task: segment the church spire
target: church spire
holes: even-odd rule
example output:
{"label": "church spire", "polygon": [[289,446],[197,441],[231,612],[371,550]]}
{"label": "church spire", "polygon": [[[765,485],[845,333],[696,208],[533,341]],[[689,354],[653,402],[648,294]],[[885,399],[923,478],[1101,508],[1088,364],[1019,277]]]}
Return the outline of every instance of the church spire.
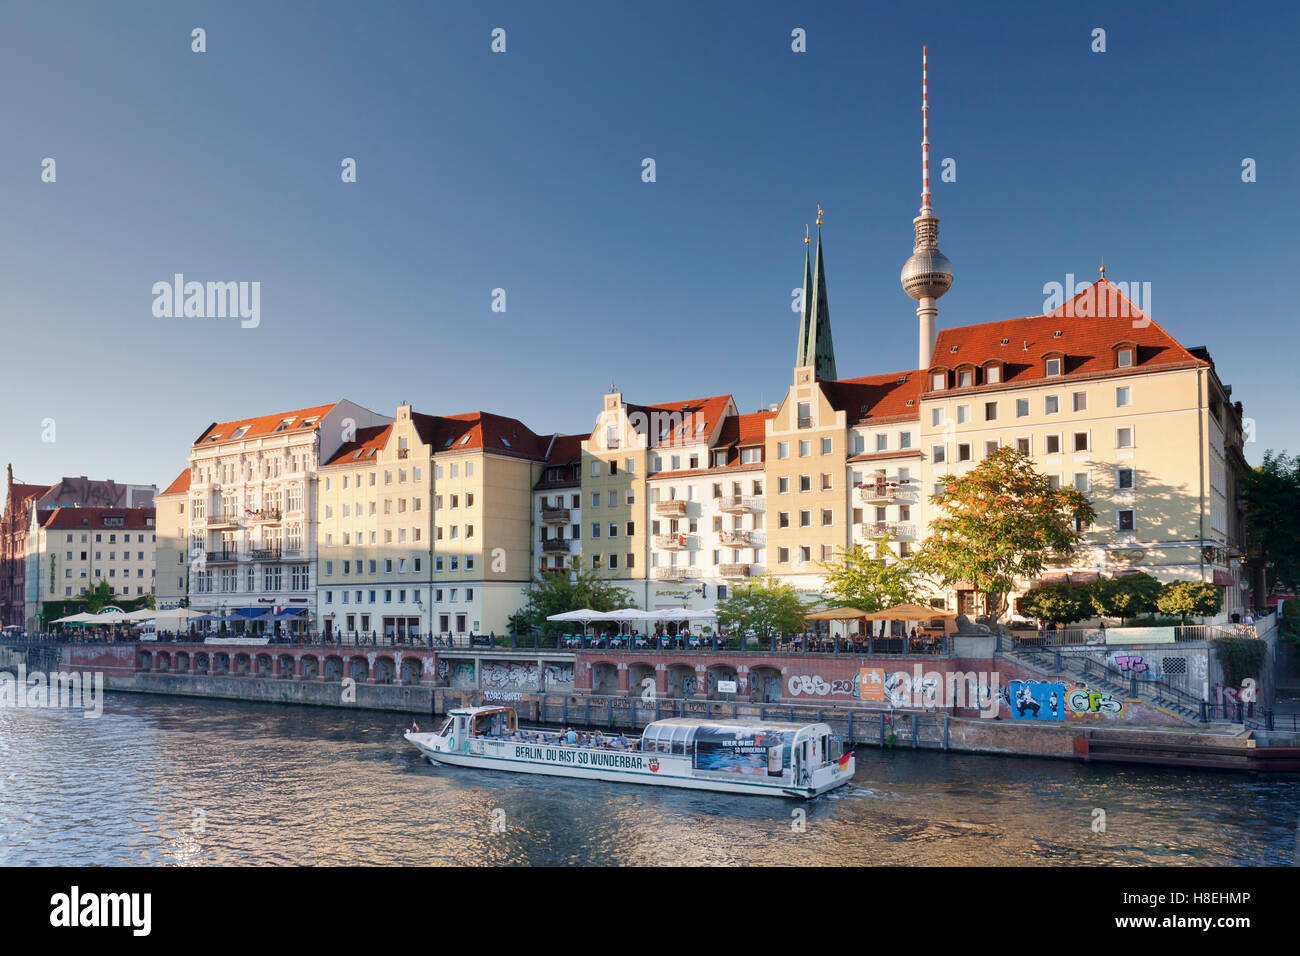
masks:
{"label": "church spire", "polygon": [[806,359],[810,334],[811,321],[810,314],[812,308],[814,294],[812,280],[812,271],[810,255],[808,229],[806,224],[805,229],[805,267],[803,281],[803,290],[801,300],[801,316],[797,339],[795,367],[800,367],[809,363]]}
{"label": "church spire", "polygon": [[809,238],[804,239],[806,244],[803,316],[801,322],[799,350],[795,367],[812,366],[815,380],[833,380],[837,378],[837,373],[832,341],[821,235],[823,211],[819,205],[817,218],[818,234],[815,269],[810,272],[810,263],[807,250]]}

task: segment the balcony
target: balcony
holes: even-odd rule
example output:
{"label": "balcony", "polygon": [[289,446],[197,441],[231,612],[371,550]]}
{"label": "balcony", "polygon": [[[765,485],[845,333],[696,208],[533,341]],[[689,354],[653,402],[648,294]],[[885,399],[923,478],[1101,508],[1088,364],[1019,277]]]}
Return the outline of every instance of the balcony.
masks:
{"label": "balcony", "polygon": [[727,578],[745,578],[750,576],[751,572],[751,568],[749,564],[745,563],[736,564],[722,564],[718,566],[718,572],[720,577]]}
{"label": "balcony", "polygon": [[251,549],[248,554],[253,561],[271,561],[280,559],[282,552],[280,548],[264,548],[262,549]]}
{"label": "balcony", "polygon": [[700,577],[699,568],[691,567],[668,566],[670,567],[652,567],[652,578],[656,580],[671,581],[678,581]]}
{"label": "balcony", "polygon": [[653,547],[657,549],[678,551],[687,549],[695,546],[694,536],[685,534],[662,534],[653,536]]}
{"label": "balcony", "polygon": [[230,550],[206,551],[205,555],[207,563],[229,563],[238,561],[243,557],[242,553],[236,549],[228,549]]}
{"label": "balcony", "polygon": [[900,540],[912,540],[915,536],[915,526],[910,523],[886,522],[866,522],[861,525],[860,531],[863,538],[876,539],[894,538]]}
{"label": "balcony", "polygon": [[888,481],[877,481],[867,483],[858,487],[860,498],[864,503],[880,505],[885,505],[895,503],[898,497],[900,487],[898,482]]}
{"label": "balcony", "polygon": [[237,527],[239,522],[238,516],[232,512],[210,515],[206,520],[206,527],[210,529],[221,528],[230,528]]}
{"label": "balcony", "polygon": [[542,509],[542,524],[568,524],[570,521],[570,509],[559,507],[547,507]]}
{"label": "balcony", "polygon": [[685,517],[687,512],[687,501],[684,499],[672,499],[655,502],[655,513],[660,516],[669,517]]}
{"label": "balcony", "polygon": [[280,522],[282,519],[282,513],[280,509],[276,508],[267,508],[254,511],[246,516],[247,521],[251,523],[269,523]]}
{"label": "balcony", "polygon": [[542,551],[545,553],[567,553],[569,550],[569,539],[549,538],[541,542]]}
{"label": "balcony", "polygon": [[724,530],[719,533],[720,542],[723,546],[736,547],[750,547],[754,545],[755,541],[755,533],[747,530]]}
{"label": "balcony", "polygon": [[719,510],[726,513],[735,514],[749,513],[755,510],[755,504],[754,499],[739,495],[729,495],[717,498]]}

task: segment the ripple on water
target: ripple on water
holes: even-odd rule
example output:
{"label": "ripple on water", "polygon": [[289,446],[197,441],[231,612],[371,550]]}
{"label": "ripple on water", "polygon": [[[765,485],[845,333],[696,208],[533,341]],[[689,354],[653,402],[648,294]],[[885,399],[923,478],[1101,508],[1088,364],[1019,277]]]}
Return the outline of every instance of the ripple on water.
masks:
{"label": "ripple on water", "polygon": [[[0,711],[0,864],[272,864],[797,865],[880,864],[957,865],[1286,864],[1293,858],[1300,793],[1292,780],[965,755],[859,749],[854,782],[812,803],[433,767],[400,739],[410,716],[283,706],[110,694],[98,721],[60,712]],[[1106,832],[1092,832],[1096,808],[1106,810]]]}

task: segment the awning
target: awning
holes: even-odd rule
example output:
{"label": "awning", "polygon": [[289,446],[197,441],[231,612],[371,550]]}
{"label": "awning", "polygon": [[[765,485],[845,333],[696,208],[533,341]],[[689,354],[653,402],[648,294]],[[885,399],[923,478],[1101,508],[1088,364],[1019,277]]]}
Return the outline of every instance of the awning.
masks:
{"label": "awning", "polygon": [[957,617],[957,613],[934,607],[913,603],[905,603],[861,616],[868,620],[926,621],[938,619],[953,619]]}
{"label": "awning", "polygon": [[867,616],[868,612],[849,607],[832,608],[811,613],[805,615],[805,620],[819,621],[846,620],[854,620],[861,619]]}
{"label": "awning", "polygon": [[262,617],[271,613],[271,608],[262,608],[255,607],[251,608],[236,608],[231,610],[230,615],[231,619],[254,619]]}
{"label": "awning", "polygon": [[1221,587],[1227,587],[1234,586],[1237,582],[1229,572],[1217,569],[1213,569],[1213,585]]}

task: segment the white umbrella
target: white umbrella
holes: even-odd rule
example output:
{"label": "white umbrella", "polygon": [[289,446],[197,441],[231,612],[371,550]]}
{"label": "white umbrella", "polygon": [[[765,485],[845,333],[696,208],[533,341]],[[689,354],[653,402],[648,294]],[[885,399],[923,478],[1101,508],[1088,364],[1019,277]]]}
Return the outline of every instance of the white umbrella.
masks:
{"label": "white umbrella", "polygon": [[129,619],[126,613],[119,610],[113,610],[111,611],[104,611],[96,615],[90,615],[87,622],[98,624],[117,624],[127,622]]}
{"label": "white umbrella", "polygon": [[154,619],[158,613],[155,609],[147,608],[125,613],[123,617],[124,621],[131,622],[150,620]]}
{"label": "white umbrella", "polygon": [[599,612],[588,609],[580,609],[572,611],[564,612],[546,617],[548,621],[561,622],[586,622],[591,620],[598,619],[602,612]]}
{"label": "white umbrella", "polygon": [[94,616],[84,612],[57,619],[51,622],[56,624],[65,623],[82,623],[94,620]]}

